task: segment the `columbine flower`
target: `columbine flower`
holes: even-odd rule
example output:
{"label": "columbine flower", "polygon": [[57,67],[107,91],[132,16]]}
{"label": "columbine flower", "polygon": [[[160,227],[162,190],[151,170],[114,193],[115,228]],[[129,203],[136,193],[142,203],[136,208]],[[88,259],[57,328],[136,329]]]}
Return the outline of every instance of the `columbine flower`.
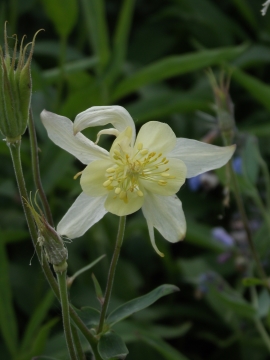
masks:
{"label": "columbine flower", "polygon": [[[186,224],[181,202],[176,194],[187,178],[193,177],[207,171],[223,166],[232,156],[236,146],[219,147],[189,139],[177,138],[172,130],[167,124],[155,121],[149,122],[142,126],[136,139],[135,125],[129,113],[123,108],[119,106],[98,106],[92,107],[77,115],[74,125],[68,118],[51,113],[44,110],[41,114],[41,118],[51,140],[56,144],[75,156],[87,166],[81,173],[81,185],[83,192],[79,196],[58,225],[57,230],[60,234],[73,238],[81,236],[108,212],[121,216],[133,213],[141,208],[146,219],[152,244],[156,251],[162,256],[155,244],[154,227],[170,242],[176,242],[184,238],[186,230]],[[98,132],[98,140],[101,134],[114,134],[116,138],[109,152],[87,139],[80,131],[88,127],[101,126],[110,123],[115,127]]]}

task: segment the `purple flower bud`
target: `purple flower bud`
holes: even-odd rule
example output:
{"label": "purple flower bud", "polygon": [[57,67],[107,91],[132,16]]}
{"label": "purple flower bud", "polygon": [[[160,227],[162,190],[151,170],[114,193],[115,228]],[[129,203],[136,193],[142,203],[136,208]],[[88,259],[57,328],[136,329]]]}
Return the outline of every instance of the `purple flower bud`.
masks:
{"label": "purple flower bud", "polygon": [[187,179],[187,182],[188,186],[192,192],[194,192],[198,191],[201,185],[201,175],[200,175]]}

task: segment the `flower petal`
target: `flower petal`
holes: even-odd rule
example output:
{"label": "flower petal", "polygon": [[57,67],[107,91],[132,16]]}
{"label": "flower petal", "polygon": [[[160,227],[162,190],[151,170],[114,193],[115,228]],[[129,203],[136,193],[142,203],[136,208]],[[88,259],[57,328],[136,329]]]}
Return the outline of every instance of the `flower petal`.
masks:
{"label": "flower petal", "polygon": [[74,137],[73,130],[73,124],[68,118],[43,110],[41,114],[41,120],[48,133],[49,138],[57,145],[72,154],[84,164],[89,164],[91,161],[102,158],[107,159],[110,154],[104,149],[95,144],[84,136],[83,134],[79,133]]}
{"label": "flower petal", "polygon": [[150,152],[154,152],[161,153],[165,155],[175,148],[176,142],[176,137],[174,133],[168,124],[155,121],[149,121],[141,127],[136,140],[135,147],[136,149],[139,144],[143,144],[143,148],[147,148]]}
{"label": "flower petal", "polygon": [[146,219],[149,232],[150,240],[152,245],[154,249],[157,253],[159,255],[162,257],[164,257],[164,254],[162,252],[161,253],[157,247],[155,240],[154,229],[154,227],[152,223]]}
{"label": "flower petal", "polygon": [[[184,184],[186,177],[186,173],[187,171],[186,166],[183,161],[174,158],[170,158],[168,163],[158,167],[158,176],[156,181],[151,180],[140,177],[140,183],[142,183],[145,189],[152,193],[157,194],[164,196],[168,196],[173,195],[179,191],[180,187]],[[161,177],[159,173],[164,173],[165,176],[167,174],[175,178],[170,179],[169,177]],[[157,181],[161,179],[166,182],[166,185],[160,185],[158,181]],[[153,171],[150,178],[155,178],[155,172]],[[166,169],[170,169],[167,171],[166,173]]]}
{"label": "flower petal", "polygon": [[153,194],[147,193],[142,209],[144,215],[148,223],[152,224],[161,234],[164,238],[170,242],[174,243],[184,238],[186,231],[186,222],[181,202],[176,195],[166,197]]}
{"label": "flower petal", "polygon": [[65,235],[71,239],[79,237],[83,235],[86,231],[103,217],[107,212],[104,206],[105,201],[106,197],[91,197],[83,193],[81,193],[59,223],[57,227],[57,232],[61,235]]}
{"label": "flower petal", "polygon": [[75,119],[74,124],[74,130],[73,128],[75,134],[80,131],[88,127],[101,126],[106,125],[110,123],[121,133],[126,127],[130,126],[132,129],[133,140],[132,145],[135,139],[136,133],[134,122],[127,110],[120,106],[94,106],[78,114]]}
{"label": "flower petal", "polygon": [[92,197],[101,196],[108,194],[108,190],[102,185],[107,179],[106,174],[106,170],[114,165],[111,160],[97,160],[92,162],[83,170],[80,182],[83,192]]}
{"label": "flower petal", "polygon": [[193,177],[210,170],[214,169],[219,168],[228,162],[228,161],[232,156],[235,150],[236,146],[234,145],[223,147],[212,145],[194,140],[182,138],[177,138],[177,142],[175,147],[168,155],[168,157],[172,157],[180,159],[186,164],[187,168],[187,178]]}
{"label": "flower petal", "polygon": [[141,208],[143,204],[144,200],[144,196],[140,197],[134,192],[130,192],[129,190],[127,194],[128,200],[129,201],[125,202],[117,196],[114,192],[115,191],[110,191],[107,198],[105,203],[105,207],[107,211],[119,216],[123,216],[128,215],[135,212]]}

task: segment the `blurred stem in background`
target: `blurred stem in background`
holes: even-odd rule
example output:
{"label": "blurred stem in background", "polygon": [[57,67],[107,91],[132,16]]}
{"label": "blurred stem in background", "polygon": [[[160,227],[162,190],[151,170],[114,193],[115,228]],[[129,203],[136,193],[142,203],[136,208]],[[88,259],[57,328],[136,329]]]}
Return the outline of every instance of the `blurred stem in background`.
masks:
{"label": "blurred stem in background", "polygon": [[[234,115],[234,106],[229,93],[230,76],[226,80],[224,73],[221,73],[219,85],[211,69],[208,74],[214,93],[216,105],[215,109],[217,113],[218,121],[218,125],[220,130],[224,145],[231,145],[235,139],[236,129]],[[232,160],[230,160],[228,165],[229,173],[229,180],[231,181],[234,194],[237,205],[243,224],[246,234],[246,236],[251,253],[256,265],[259,276],[263,279],[266,287],[270,290],[270,285],[268,281],[267,276],[263,268],[258,254],[253,242],[252,235],[250,229],[246,212],[236,176],[232,166]],[[261,209],[261,200],[259,197],[259,204]],[[261,215],[265,215],[263,211]]]}

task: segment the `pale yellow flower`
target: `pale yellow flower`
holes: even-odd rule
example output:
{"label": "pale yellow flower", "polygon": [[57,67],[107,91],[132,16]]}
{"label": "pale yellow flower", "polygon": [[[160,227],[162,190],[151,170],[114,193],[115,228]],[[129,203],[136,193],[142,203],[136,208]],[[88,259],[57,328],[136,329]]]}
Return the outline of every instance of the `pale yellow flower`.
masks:
{"label": "pale yellow flower", "polygon": [[[135,125],[129,113],[123,108],[119,106],[101,106],[91,108],[77,115],[74,124],[67,118],[46,111],[42,111],[41,118],[51,140],[61,147],[75,156],[83,163],[87,165],[82,172],[80,181],[83,192],[76,200],[58,225],[57,230],[60,234],[73,238],[79,237],[108,212],[121,216],[127,215],[135,212],[141,208],[146,219],[152,244],[156,251],[161,255],[155,244],[154,227],[170,242],[176,242],[184,238],[186,231],[186,223],[181,202],[176,195],[186,179],[222,166],[230,159],[236,146],[219,147],[189,139],[177,138],[171,128],[165,123],[151,121],[142,126],[136,139]],[[117,136],[109,152],[87,139],[80,131],[88,127],[105,125],[110,122],[115,128],[99,131],[98,138],[103,134],[111,134]]]}

